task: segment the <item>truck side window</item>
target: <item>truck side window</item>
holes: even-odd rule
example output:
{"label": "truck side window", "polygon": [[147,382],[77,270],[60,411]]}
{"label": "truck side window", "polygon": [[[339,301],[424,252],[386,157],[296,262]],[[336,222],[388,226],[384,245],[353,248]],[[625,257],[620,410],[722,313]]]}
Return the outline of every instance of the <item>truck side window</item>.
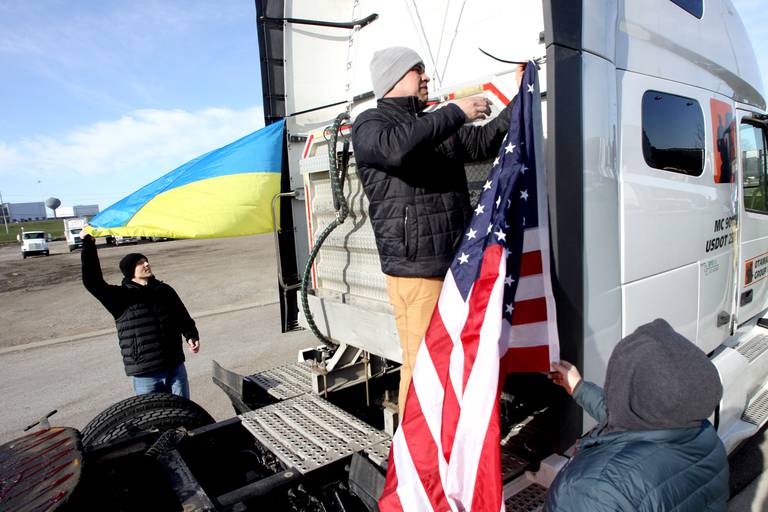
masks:
{"label": "truck side window", "polygon": [[698,102],[693,99],[656,91],[646,91],[642,98],[642,144],[645,161],[652,168],[699,177],[703,173],[705,150],[705,132],[703,112]]}
{"label": "truck side window", "polygon": [[689,13],[698,18],[701,19],[703,15],[703,0],[670,0],[674,3]]}
{"label": "truck side window", "polygon": [[740,127],[740,152],[742,167],[744,204],[746,210],[755,212],[768,213],[768,182],[766,175],[766,146],[765,133],[761,128],[744,122]]}

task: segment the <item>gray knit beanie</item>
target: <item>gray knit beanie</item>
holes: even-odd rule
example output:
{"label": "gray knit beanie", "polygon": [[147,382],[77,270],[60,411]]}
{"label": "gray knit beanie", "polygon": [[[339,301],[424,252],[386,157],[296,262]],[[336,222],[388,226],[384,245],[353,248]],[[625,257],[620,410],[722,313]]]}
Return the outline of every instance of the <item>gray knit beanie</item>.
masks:
{"label": "gray knit beanie", "polygon": [[605,384],[605,401],[608,413],[607,432],[618,431],[651,430],[696,427],[714,411],[722,396],[722,387],[717,369],[702,350],[677,332],[665,320],[657,319],[652,322],[641,326],[617,344],[609,360]]}
{"label": "gray knit beanie", "polygon": [[418,64],[423,63],[422,59],[414,50],[404,47],[389,47],[374,53],[373,57],[370,64],[370,70],[374,93],[377,98],[381,98],[394,87],[395,84],[411,69]]}

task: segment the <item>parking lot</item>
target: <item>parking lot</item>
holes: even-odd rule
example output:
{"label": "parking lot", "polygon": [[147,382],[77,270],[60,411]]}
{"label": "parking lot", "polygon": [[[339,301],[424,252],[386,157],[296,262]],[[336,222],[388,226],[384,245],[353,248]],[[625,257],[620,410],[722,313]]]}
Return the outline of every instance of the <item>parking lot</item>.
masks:
{"label": "parking lot", "polygon": [[[80,284],[80,251],[70,253],[64,242],[52,242],[50,255],[22,259],[17,245],[0,246],[0,357],[2,368],[2,408],[4,413],[0,419],[0,443],[20,435],[22,428],[54,408],[59,411],[52,419],[53,424],[82,428],[93,416],[114,402],[133,394],[130,379],[124,375],[112,317]],[[201,352],[196,355],[186,353],[193,398],[219,420],[231,416],[232,410],[226,397],[210,380],[212,359],[243,374],[294,360],[298,349],[314,344],[312,335],[304,331],[281,335],[273,241],[271,234],[251,237],[209,240],[181,240],[116,247],[99,244],[99,254],[106,281],[117,285],[122,278],[117,263],[128,252],[140,252],[149,258],[156,276],[174,287],[197,322],[201,337]]]}

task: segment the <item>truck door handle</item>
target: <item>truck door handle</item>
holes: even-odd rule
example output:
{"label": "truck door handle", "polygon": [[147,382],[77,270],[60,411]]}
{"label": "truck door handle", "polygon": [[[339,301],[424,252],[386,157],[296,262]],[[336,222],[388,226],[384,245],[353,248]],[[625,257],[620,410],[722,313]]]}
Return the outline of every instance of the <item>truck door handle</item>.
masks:
{"label": "truck door handle", "polygon": [[740,306],[744,306],[752,302],[753,298],[753,289],[752,291],[751,289],[747,291],[742,293],[740,299]]}

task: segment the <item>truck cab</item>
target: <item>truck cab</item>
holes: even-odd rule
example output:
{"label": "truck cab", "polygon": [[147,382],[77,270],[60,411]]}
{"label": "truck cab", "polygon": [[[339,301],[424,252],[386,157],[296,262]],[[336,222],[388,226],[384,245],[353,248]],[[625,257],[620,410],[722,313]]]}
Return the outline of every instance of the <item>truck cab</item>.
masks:
{"label": "truck cab", "polygon": [[49,251],[48,242],[51,236],[41,231],[25,231],[19,234],[19,240],[21,244],[21,253],[24,260],[31,255],[38,255],[42,254],[48,257]]}

